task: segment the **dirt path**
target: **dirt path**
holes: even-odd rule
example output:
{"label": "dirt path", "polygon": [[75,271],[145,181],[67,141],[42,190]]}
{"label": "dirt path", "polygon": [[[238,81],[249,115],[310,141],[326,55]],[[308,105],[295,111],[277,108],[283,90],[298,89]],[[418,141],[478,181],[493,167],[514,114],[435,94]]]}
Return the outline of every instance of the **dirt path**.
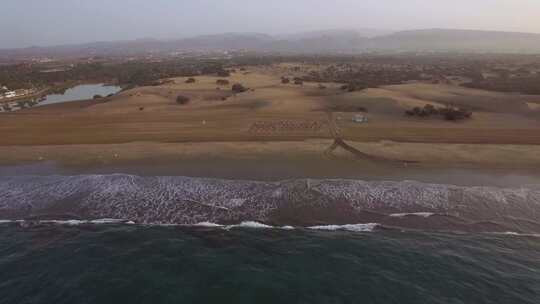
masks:
{"label": "dirt path", "polygon": [[418,163],[414,161],[412,161],[391,159],[375,156],[365,153],[350,145],[345,142],[341,136],[340,130],[335,121],[333,112],[327,112],[329,130],[334,140],[333,144],[329,148],[325,150],[324,154],[330,157],[333,157],[332,152],[336,150],[337,148],[341,148],[350,153],[356,157],[360,159],[365,159],[377,162],[388,162],[411,163]]}
{"label": "dirt path", "polygon": [[345,150],[349,152],[359,158],[373,160],[385,160],[380,158],[372,156],[362,152],[355,148],[349,145],[342,139],[339,128],[335,121],[333,112],[327,112],[328,122],[329,129],[330,133],[334,139],[333,143],[325,152],[326,155],[331,156],[333,151],[340,147]]}

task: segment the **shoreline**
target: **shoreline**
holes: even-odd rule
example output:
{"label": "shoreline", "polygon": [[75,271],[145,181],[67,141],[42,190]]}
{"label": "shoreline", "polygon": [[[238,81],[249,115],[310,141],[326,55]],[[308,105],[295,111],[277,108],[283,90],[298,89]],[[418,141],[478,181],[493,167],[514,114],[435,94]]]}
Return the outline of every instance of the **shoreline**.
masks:
{"label": "shoreline", "polygon": [[[540,184],[540,166],[540,147],[532,146],[438,145],[393,143],[389,142],[369,143],[348,142],[353,146],[366,154],[385,158],[385,160],[359,157],[339,148],[329,154],[327,150],[332,144],[333,140],[309,140],[296,142],[223,142],[201,143],[160,143],[144,142],[121,144],[47,146],[0,146],[0,176],[29,175],[129,174],[145,176],[180,176],[269,181],[303,178],[336,178],[374,180],[415,180],[423,182],[464,185],[490,185],[499,186],[531,184]],[[411,164],[392,160],[405,159],[417,162]],[[512,159],[516,155],[520,155],[520,159]]]}
{"label": "shoreline", "polygon": [[0,219],[11,220],[82,220],[117,219],[144,224],[167,224],[194,225],[202,222],[230,225],[248,221],[275,226],[303,226],[342,225],[376,223],[384,227],[432,231],[493,232],[540,233],[540,226],[535,215],[539,207],[540,184],[523,187],[502,188],[432,184],[410,181],[373,181],[334,179],[302,179],[273,182],[249,181],[233,181],[221,179],[153,176],[149,177],[116,174],[109,175],[51,176],[32,176],[0,177],[0,200],[2,204]]}

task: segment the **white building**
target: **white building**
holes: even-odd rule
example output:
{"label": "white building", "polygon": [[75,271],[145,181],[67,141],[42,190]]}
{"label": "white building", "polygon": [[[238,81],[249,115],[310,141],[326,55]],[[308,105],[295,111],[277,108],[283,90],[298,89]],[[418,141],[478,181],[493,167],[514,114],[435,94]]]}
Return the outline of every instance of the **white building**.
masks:
{"label": "white building", "polygon": [[368,117],[367,117],[363,115],[358,114],[353,116],[352,121],[356,123],[368,123],[369,121]]}

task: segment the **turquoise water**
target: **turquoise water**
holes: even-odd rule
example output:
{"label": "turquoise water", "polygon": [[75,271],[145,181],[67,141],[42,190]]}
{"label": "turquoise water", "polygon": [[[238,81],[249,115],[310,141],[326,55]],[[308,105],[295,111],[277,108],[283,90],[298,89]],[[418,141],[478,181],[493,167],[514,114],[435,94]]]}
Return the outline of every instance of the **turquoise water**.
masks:
{"label": "turquoise water", "polygon": [[367,233],[239,228],[233,229],[123,225],[52,225],[22,226],[15,224],[2,224],[0,228],[0,303],[305,303],[540,303],[540,237],[485,234],[455,234],[384,231]]}
{"label": "turquoise water", "polygon": [[38,106],[51,104],[67,102],[72,101],[92,99],[94,95],[101,95],[103,98],[110,94],[115,94],[122,89],[118,86],[110,86],[102,84],[82,84],[66,90],[64,94],[51,94],[47,95],[43,101],[39,102]]}

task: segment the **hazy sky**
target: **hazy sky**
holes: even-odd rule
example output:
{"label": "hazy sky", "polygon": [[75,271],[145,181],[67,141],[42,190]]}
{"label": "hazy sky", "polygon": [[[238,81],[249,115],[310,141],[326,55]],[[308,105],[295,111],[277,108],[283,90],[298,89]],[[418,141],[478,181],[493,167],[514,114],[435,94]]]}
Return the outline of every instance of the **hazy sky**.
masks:
{"label": "hazy sky", "polygon": [[133,39],[145,37],[164,38],[177,38],[202,34],[229,32],[261,32],[273,34],[326,29],[349,28],[411,29],[424,28],[460,28],[536,32],[540,34],[540,0],[349,0],[121,0],[0,0],[0,48],[23,47],[34,45],[49,45],[95,41]]}

